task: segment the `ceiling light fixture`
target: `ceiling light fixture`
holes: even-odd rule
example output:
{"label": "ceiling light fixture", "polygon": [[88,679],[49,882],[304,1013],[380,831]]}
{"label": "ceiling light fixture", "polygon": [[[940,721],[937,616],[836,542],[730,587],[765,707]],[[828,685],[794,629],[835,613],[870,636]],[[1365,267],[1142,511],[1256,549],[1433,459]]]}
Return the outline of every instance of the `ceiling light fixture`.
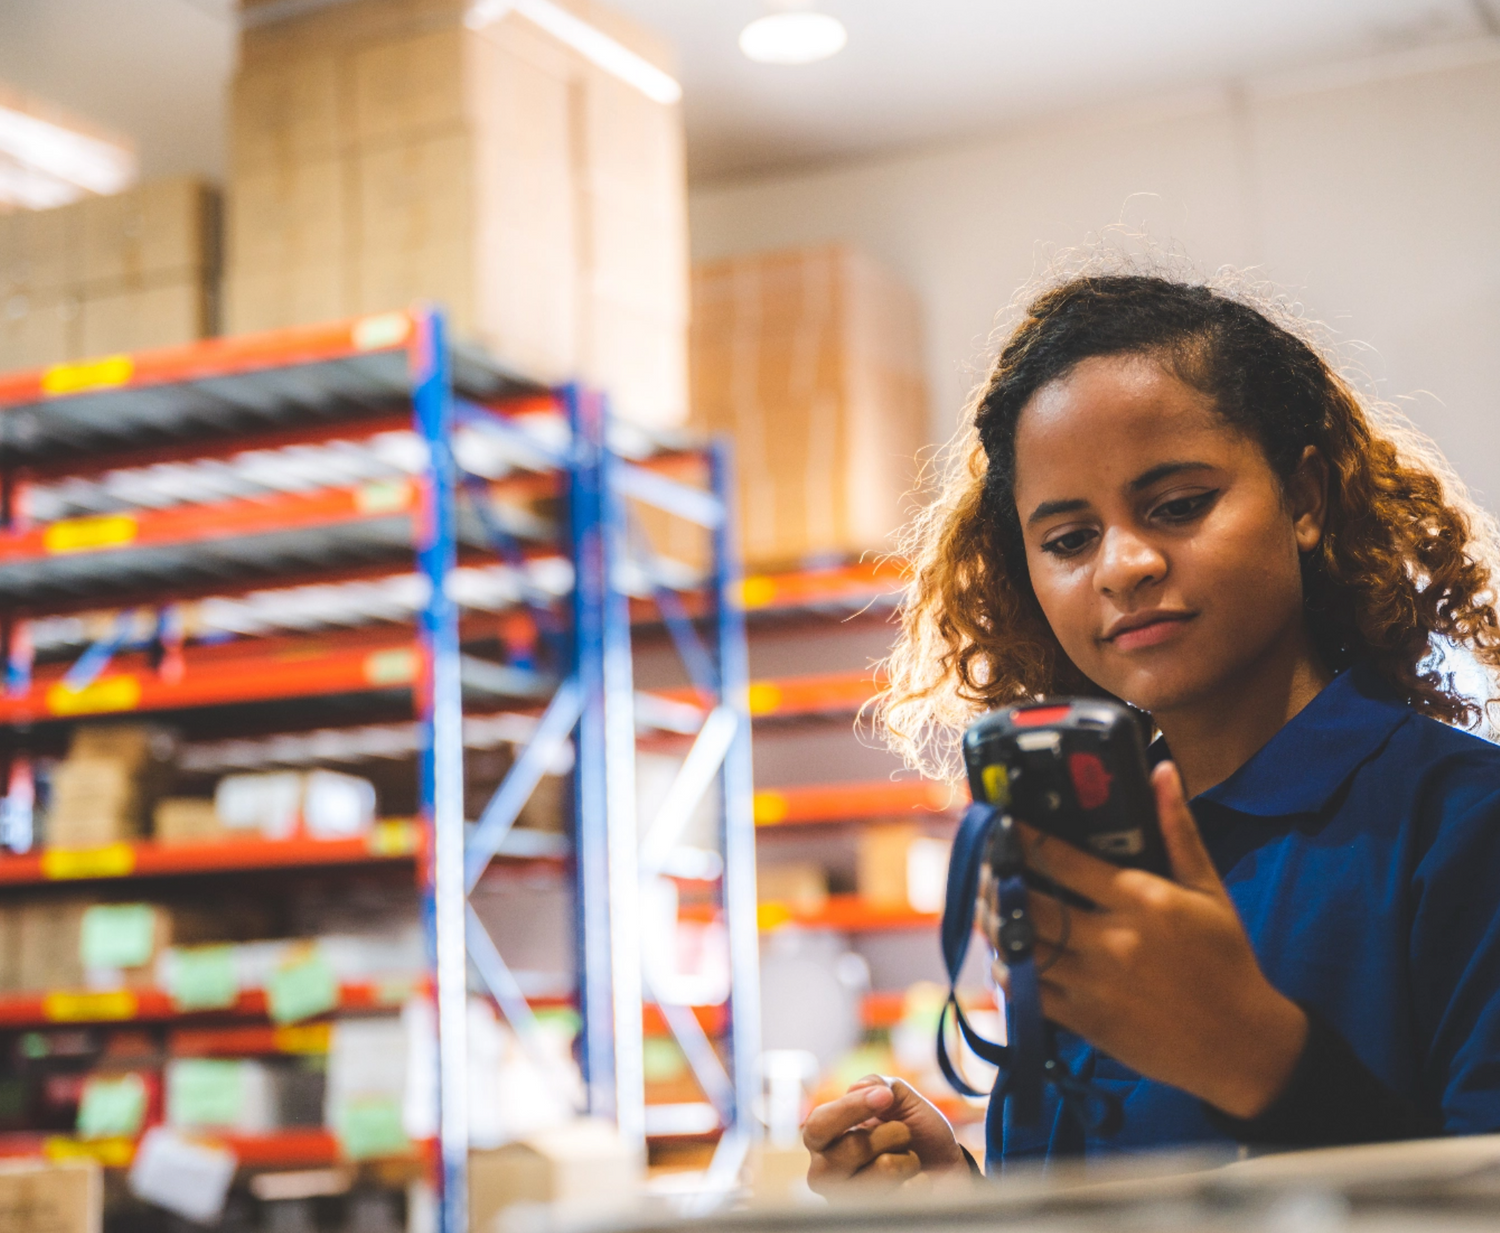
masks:
{"label": "ceiling light fixture", "polygon": [[753,21],[744,28],[739,37],[740,50],[750,59],[759,63],[790,65],[809,64],[829,58],[841,51],[847,42],[847,33],[842,23],[830,15],[805,10],[775,13]]}
{"label": "ceiling light fixture", "polygon": [[108,194],[122,191],[135,181],[136,160],[130,146],[67,124],[54,110],[18,92],[0,87],[0,203],[38,209],[64,204],[89,194]]}
{"label": "ceiling light fixture", "polygon": [[550,0],[474,0],[467,10],[464,23],[471,29],[480,30],[514,11],[573,49],[595,64],[656,102],[666,105],[676,104],[682,98],[682,87],[672,76],[591,24],[575,16]]}

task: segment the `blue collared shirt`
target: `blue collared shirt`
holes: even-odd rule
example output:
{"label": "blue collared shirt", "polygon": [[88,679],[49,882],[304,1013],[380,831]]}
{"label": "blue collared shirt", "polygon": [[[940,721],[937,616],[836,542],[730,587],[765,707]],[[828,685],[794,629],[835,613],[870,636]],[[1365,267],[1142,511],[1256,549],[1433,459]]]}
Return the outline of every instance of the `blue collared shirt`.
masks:
{"label": "blue collared shirt", "polygon": [[[1341,674],[1231,777],[1191,802],[1197,823],[1270,982],[1286,996],[1316,1008],[1384,1084],[1457,1134],[1500,1131],[1500,747],[1418,714],[1392,697],[1374,674],[1356,667]],[[1195,1097],[1137,1074],[1069,1033],[1058,1033],[1062,1054],[1075,1071],[1120,1094],[1126,1121],[1113,1138],[1090,1137],[1060,1109],[1052,1088],[1040,1128],[1006,1127],[1004,1159],[1227,1142]]]}

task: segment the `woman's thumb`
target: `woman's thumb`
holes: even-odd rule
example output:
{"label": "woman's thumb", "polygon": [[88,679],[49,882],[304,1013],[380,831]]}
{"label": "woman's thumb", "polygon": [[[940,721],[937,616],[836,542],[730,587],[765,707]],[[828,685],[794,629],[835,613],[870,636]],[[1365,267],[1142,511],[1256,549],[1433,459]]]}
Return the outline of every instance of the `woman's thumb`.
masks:
{"label": "woman's thumb", "polygon": [[1216,868],[1204,845],[1186,800],[1179,773],[1172,762],[1163,762],[1153,769],[1151,778],[1163,837],[1174,879],[1182,885],[1196,889],[1222,893],[1222,885]]}

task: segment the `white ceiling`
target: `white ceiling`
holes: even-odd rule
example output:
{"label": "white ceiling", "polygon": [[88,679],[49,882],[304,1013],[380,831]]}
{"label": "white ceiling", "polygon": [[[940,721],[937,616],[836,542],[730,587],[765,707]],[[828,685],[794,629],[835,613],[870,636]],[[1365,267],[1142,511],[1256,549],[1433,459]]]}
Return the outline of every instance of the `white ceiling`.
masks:
{"label": "white ceiling", "polygon": [[[690,173],[695,180],[716,179],[982,133],[1079,105],[1207,86],[1287,68],[1424,43],[1500,34],[1500,0],[1151,0],[1133,5],[1113,0],[820,0],[817,6],[843,20],[850,34],[847,50],[827,63],[794,68],[751,64],[736,50],[737,31],[770,8],[763,0],[608,0],[666,36],[678,46],[688,128]],[[136,138],[145,175],[192,171],[223,172],[223,89],[233,62],[232,0],[0,0],[0,77]]]}

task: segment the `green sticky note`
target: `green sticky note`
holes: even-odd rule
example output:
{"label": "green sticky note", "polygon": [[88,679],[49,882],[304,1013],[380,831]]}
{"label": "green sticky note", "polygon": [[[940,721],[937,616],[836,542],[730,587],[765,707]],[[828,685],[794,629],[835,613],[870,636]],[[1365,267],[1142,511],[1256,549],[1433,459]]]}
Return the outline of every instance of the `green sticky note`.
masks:
{"label": "green sticky note", "polygon": [[133,1137],[140,1133],[145,1119],[147,1104],[147,1088],[140,1074],[131,1073],[121,1076],[92,1075],[86,1082],[80,1100],[77,1122],[78,1133],[85,1138]]}
{"label": "green sticky note", "polygon": [[243,1063],[236,1060],[212,1059],[180,1059],[172,1063],[167,1069],[167,1113],[169,1124],[181,1129],[233,1127],[240,1120],[244,1099]]}
{"label": "green sticky note", "polygon": [[151,961],[155,939],[155,912],[150,904],[101,904],[88,907],[82,917],[80,939],[80,957],[84,968],[129,968],[142,966]]}
{"label": "green sticky note", "polygon": [[176,950],[172,955],[171,978],[171,993],[174,1004],[178,1009],[188,1011],[221,1008],[234,1005],[239,993],[234,957],[234,948],[230,946],[204,946]]}
{"label": "green sticky note", "polygon": [[292,1022],[321,1014],[335,1008],[338,1002],[338,987],[332,970],[323,954],[315,946],[297,952],[284,961],[272,976],[267,992],[269,1014],[273,1021],[280,1023]]}
{"label": "green sticky note", "polygon": [[403,1127],[400,1100],[390,1096],[373,1096],[348,1099],[335,1111],[335,1130],[345,1154],[351,1161],[392,1155],[406,1151],[410,1146]]}

